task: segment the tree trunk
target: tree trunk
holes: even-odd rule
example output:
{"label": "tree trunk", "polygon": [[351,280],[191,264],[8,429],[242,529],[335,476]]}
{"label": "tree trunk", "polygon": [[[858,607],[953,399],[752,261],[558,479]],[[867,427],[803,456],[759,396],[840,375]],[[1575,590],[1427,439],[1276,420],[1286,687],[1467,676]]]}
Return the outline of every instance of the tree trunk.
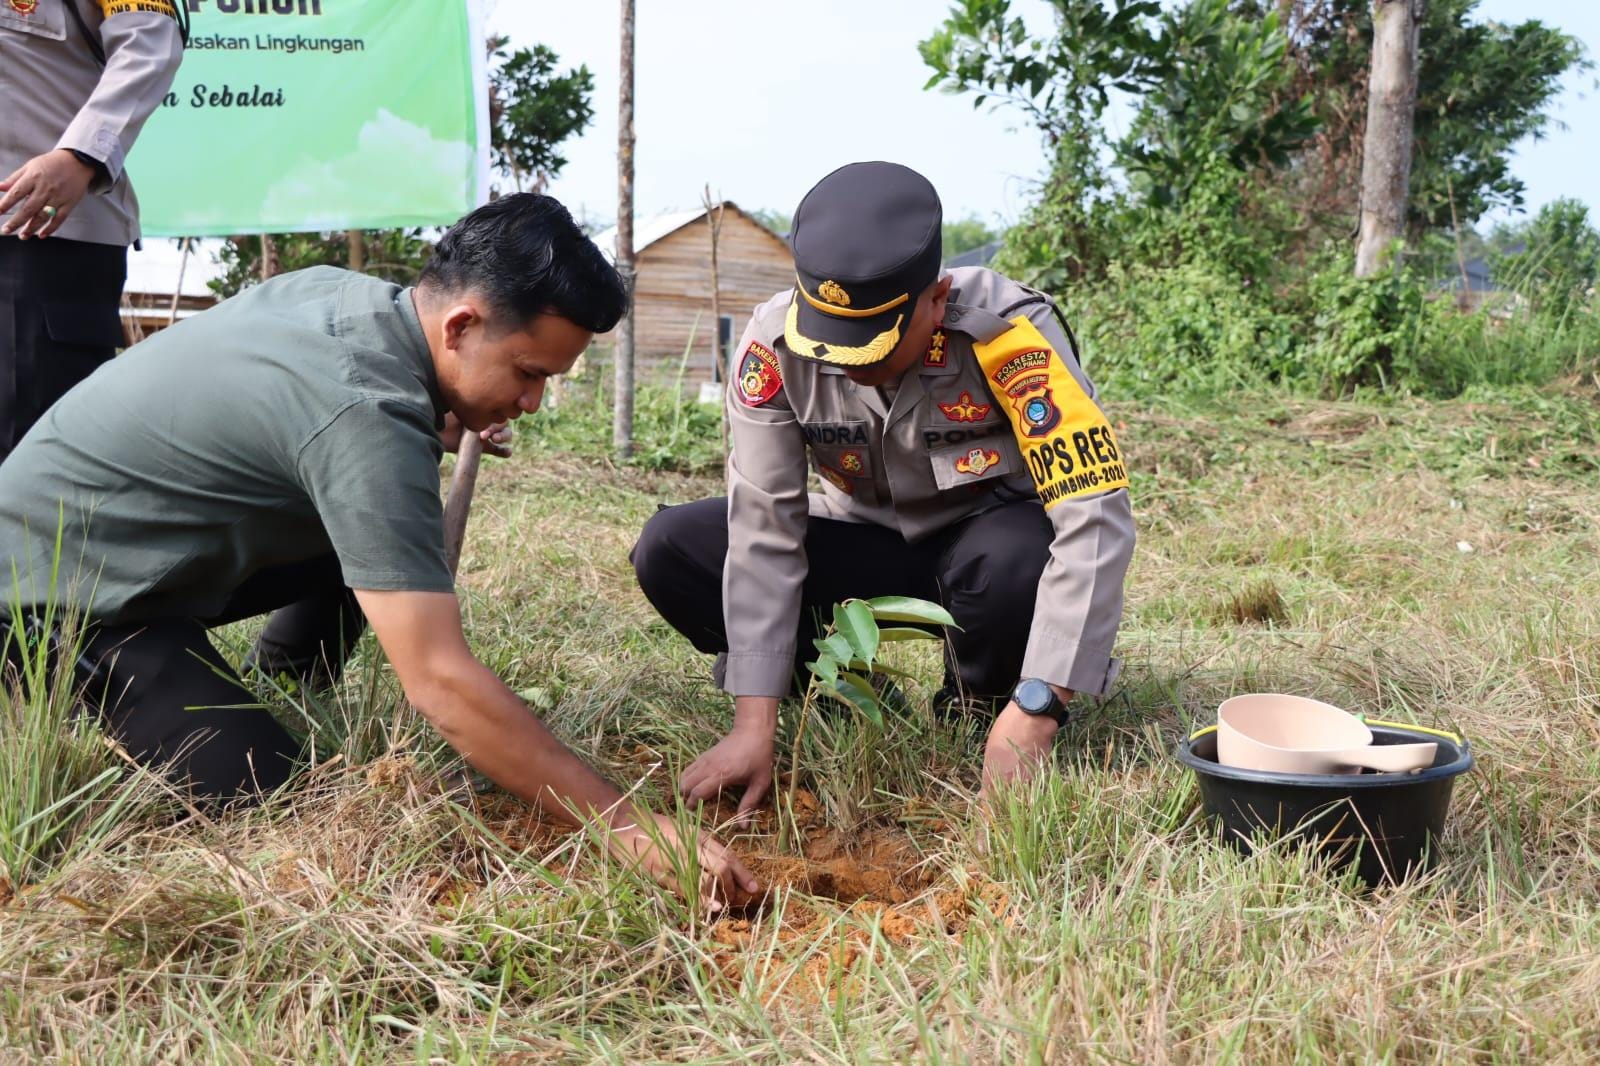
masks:
{"label": "tree trunk", "polygon": [[365,236],[364,231],[357,229],[347,230],[347,242],[349,250],[349,270],[356,272],[363,272],[365,268],[366,257]]}
{"label": "tree trunk", "polygon": [[1372,276],[1384,267],[1387,251],[1403,233],[1408,197],[1418,72],[1419,32],[1425,0],[1375,0],[1373,13],[1374,33],[1369,80],[1369,100],[1363,146],[1360,229],[1355,272],[1357,277]]}
{"label": "tree trunk", "polygon": [[634,151],[634,121],[633,117],[635,0],[621,0],[621,50],[619,104],[618,187],[618,210],[616,262],[627,288],[631,306],[617,327],[614,361],[615,380],[613,435],[614,449],[619,460],[626,460],[633,451],[634,381],[634,313],[632,302],[635,282],[633,207]]}
{"label": "tree trunk", "polygon": [[260,265],[260,276],[262,281],[268,280],[280,273],[280,264],[276,245],[270,234],[262,233],[260,237],[261,258]]}

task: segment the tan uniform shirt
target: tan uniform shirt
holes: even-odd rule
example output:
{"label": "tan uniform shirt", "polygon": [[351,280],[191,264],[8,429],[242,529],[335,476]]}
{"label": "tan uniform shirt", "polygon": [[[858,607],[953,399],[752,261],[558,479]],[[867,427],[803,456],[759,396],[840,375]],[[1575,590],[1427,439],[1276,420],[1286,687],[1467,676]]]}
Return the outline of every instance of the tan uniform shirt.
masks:
{"label": "tan uniform shirt", "polygon": [[[944,322],[922,364],[907,371],[892,394],[854,385],[838,368],[792,356],[782,340],[791,293],[784,292],[757,308],[736,350],[727,396],[732,449],[728,466],[730,544],[724,579],[724,611],[730,650],[722,666],[722,685],[734,695],[778,696],[787,692],[795,660],[794,643],[807,564],[804,541],[808,515],[884,526],[913,542],[984,510],[1021,499],[1042,498],[1056,533],[1038,591],[1023,674],[1093,695],[1105,695],[1118,669],[1111,654],[1122,611],[1124,578],[1135,540],[1124,467],[1111,430],[1048,297],[984,268],[950,270],[953,282]],[[808,495],[808,451],[823,491]]]}
{"label": "tan uniform shirt", "polygon": [[[182,55],[181,37],[167,0],[0,0],[0,103],[5,118],[0,123],[0,178],[10,174],[31,158],[57,148],[79,150],[100,161],[106,170],[56,232],[59,238],[126,246],[139,237],[137,201],[123,164],[142,126],[169,90]],[[91,32],[97,33],[107,58],[102,68],[66,5],[74,2]]]}

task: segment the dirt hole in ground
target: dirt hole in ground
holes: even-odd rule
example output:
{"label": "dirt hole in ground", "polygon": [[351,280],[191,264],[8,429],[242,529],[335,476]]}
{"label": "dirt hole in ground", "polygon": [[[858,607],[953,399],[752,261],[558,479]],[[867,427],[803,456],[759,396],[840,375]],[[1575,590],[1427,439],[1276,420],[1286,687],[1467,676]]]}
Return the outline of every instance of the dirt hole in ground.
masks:
{"label": "dirt hole in ground", "polygon": [[773,849],[774,841],[752,841],[744,856],[745,862],[766,889],[766,896],[784,888],[846,904],[864,901],[898,905],[927,889],[934,876],[914,844],[903,831],[890,827],[876,827],[849,834],[826,828],[809,830],[799,854],[784,854]]}
{"label": "dirt hole in ground", "polygon": [[795,793],[794,814],[802,843],[780,850],[776,834],[760,832],[771,824],[758,820],[756,833],[734,841],[743,859],[766,888],[762,899],[711,924],[705,936],[708,958],[719,979],[773,1001],[779,999],[799,1004],[831,1002],[868,979],[874,954],[884,947],[958,935],[981,913],[1003,920],[1011,900],[1002,888],[970,872],[954,871],[929,858],[924,848],[901,825],[871,825],[849,832],[825,825],[813,797],[801,790]]}
{"label": "dirt hole in ground", "polygon": [[[722,913],[704,929],[703,944],[718,978],[742,987],[754,981],[763,997],[815,1002],[833,999],[862,980],[873,953],[884,946],[959,935],[979,916],[1004,921],[1011,902],[1004,889],[971,870],[955,870],[931,857],[948,826],[934,821],[930,832],[910,833],[903,824],[872,824],[848,830],[827,825],[816,797],[802,789],[794,792],[789,839],[781,843],[773,810],[760,811],[749,825],[735,826],[731,803],[706,810],[703,824],[715,826],[764,886],[762,896],[744,907]],[[478,798],[477,813],[484,827],[509,846],[555,855],[570,838],[570,831],[542,822],[511,796],[491,795]],[[436,905],[453,907],[482,888],[484,870],[457,868],[426,885],[426,896]]]}
{"label": "dirt hole in ground", "polygon": [[[958,936],[977,918],[1006,921],[1011,901],[1004,889],[971,870],[953,869],[937,858],[950,827],[923,807],[905,810],[897,821],[843,829],[828,824],[817,798],[802,788],[791,793],[788,839],[780,840],[777,813],[765,808],[748,824],[736,824],[731,803],[706,810],[701,824],[716,827],[719,837],[730,844],[765,887],[761,898],[738,910],[723,912],[700,932],[700,939],[712,978],[775,1003],[810,1005],[834,1002],[869,980],[883,951],[928,940]],[[473,806],[478,822],[503,844],[521,851],[533,850],[570,872],[582,849],[569,849],[572,831],[544,822],[514,797],[495,793],[474,797]],[[475,896],[492,875],[478,849],[467,847],[453,855],[441,855],[442,866],[419,878],[418,895],[433,906],[453,909]],[[368,783],[376,790],[418,787],[409,766],[376,775]]]}

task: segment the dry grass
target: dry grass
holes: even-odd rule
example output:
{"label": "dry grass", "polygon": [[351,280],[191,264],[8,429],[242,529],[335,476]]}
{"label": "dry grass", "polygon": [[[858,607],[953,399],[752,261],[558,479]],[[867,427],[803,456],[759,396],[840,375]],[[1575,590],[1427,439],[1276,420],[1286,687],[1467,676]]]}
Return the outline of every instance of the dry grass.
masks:
{"label": "dry grass", "polygon": [[[1375,1061],[1589,1061],[1600,1054],[1600,505],[1596,419],[1556,393],[1503,404],[1302,404],[1257,397],[1228,409],[1117,411],[1131,456],[1142,539],[1130,583],[1121,689],[1068,728],[1054,772],[984,825],[969,812],[980,745],[931,722],[922,703],[938,679],[926,649],[907,652],[915,714],[886,732],[849,718],[822,721],[806,735],[800,799],[734,839],[780,887],[761,909],[710,921],[615,868],[585,839],[540,827],[502,796],[463,798],[438,784],[451,762],[374,662],[354,671],[336,701],[308,709],[327,762],[271,807],[217,822],[170,819],[143,801],[111,833],[80,832],[37,883],[0,886],[0,1042],[43,1061]],[[521,459],[486,470],[464,570],[473,644],[579,750],[663,802],[675,770],[723,729],[729,714],[694,653],[665,630],[633,588],[625,552],[654,505],[718,491],[712,478],[614,469],[531,442]],[[1449,726],[1472,739],[1480,767],[1456,786],[1444,863],[1429,878],[1372,893],[1323,875],[1292,850],[1242,859],[1205,837],[1193,784],[1168,755],[1173,741],[1229,694],[1271,686],[1389,717]]]}

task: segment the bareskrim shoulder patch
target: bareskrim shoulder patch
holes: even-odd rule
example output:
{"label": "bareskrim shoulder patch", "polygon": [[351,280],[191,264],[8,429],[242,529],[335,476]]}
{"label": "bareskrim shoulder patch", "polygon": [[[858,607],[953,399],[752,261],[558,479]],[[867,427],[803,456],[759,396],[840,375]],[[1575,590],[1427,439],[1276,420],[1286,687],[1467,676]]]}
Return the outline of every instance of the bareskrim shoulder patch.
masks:
{"label": "bareskrim shoulder patch", "polygon": [[776,395],[782,386],[781,374],[777,358],[772,350],[758,342],[752,341],[741,359],[738,369],[735,386],[740,399],[746,406],[757,407],[765,405]]}
{"label": "bareskrim shoulder patch", "polygon": [[1109,422],[1038,329],[1024,314],[1015,316],[1011,328],[989,342],[973,346],[992,394],[1006,413],[1046,510],[1066,499],[1128,487],[1128,476]]}

